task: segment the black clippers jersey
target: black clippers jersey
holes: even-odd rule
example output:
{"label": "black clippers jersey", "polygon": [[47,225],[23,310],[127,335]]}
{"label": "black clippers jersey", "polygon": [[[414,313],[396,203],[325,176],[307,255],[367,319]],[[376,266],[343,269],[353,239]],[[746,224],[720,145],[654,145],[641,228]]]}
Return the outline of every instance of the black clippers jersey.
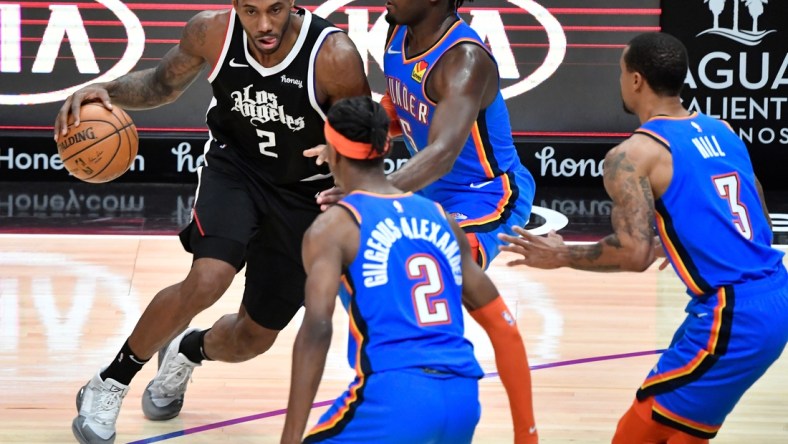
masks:
{"label": "black clippers jersey", "polygon": [[326,177],[328,170],[326,165],[316,166],[315,159],[303,157],[303,150],[325,143],[323,129],[325,114],[318,103],[315,93],[315,62],[318,51],[328,34],[340,31],[325,20],[305,10],[297,11],[303,18],[303,24],[294,46],[282,62],[272,67],[262,67],[247,50],[247,36],[233,8],[221,56],[208,78],[212,85],[213,97],[207,116],[207,122],[213,141],[206,156],[208,167],[226,160],[250,174],[261,176],[274,184],[287,184]]}

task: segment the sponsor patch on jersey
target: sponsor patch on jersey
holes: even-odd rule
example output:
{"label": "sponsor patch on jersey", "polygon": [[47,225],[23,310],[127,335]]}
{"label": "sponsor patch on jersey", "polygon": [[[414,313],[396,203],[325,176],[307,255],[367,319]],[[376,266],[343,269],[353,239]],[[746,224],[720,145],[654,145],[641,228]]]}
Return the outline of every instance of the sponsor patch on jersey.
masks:
{"label": "sponsor patch on jersey", "polygon": [[303,88],[303,81],[300,79],[291,78],[286,76],[287,75],[282,75],[281,77],[281,81],[283,84],[287,84],[296,86],[300,89]]}
{"label": "sponsor patch on jersey", "polygon": [[418,82],[421,83],[428,67],[428,63],[422,60],[415,64],[412,73],[412,79]]}

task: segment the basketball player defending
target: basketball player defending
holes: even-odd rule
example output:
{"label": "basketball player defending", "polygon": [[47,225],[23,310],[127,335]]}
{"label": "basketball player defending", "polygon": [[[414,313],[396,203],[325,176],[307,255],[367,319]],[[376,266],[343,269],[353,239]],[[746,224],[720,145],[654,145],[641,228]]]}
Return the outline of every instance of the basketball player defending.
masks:
{"label": "basketball player defending", "polygon": [[[496,235],[500,232],[510,232],[509,225],[525,226],[529,218],[535,189],[533,177],[521,163],[513,143],[508,110],[500,91],[500,79],[496,62],[480,37],[456,12],[464,0],[439,0],[428,2],[409,0],[391,0],[386,3],[386,19],[391,25],[384,55],[384,68],[387,90],[382,100],[392,122],[392,135],[402,135],[412,157],[401,169],[389,175],[393,185],[402,190],[415,191],[440,203],[452,215],[466,233],[476,260],[485,269],[497,254],[502,243]],[[321,193],[320,203],[329,202],[330,193]]]}
{"label": "basketball player defending", "polygon": [[[189,21],[179,42],[154,69],[130,73],[112,82],[88,86],[66,100],[55,122],[55,132],[64,132],[69,113],[78,118],[81,103],[100,100],[109,108],[112,102],[127,109],[151,109],[176,100],[206,66],[214,95],[206,118],[210,131],[205,165],[201,170],[191,223],[180,235],[184,248],[193,254],[192,268],[184,280],[157,293],[119,353],[80,390],[77,401],[79,412],[71,428],[81,443],[112,443],[115,438],[115,423],[130,381],[146,362],[170,340],[158,372],[143,394],[142,406],[146,417],[157,421],[177,416],[183,404],[185,388],[194,368],[206,359],[230,362],[246,361],[268,350],[302,304],[305,275],[301,258],[302,235],[320,211],[313,196],[333,184],[327,171],[301,155],[303,150],[323,143],[324,110],[340,98],[370,94],[361,58],[348,36],[328,22],[302,9],[294,10],[292,0],[233,0],[231,10],[201,12]],[[239,313],[223,316],[209,330],[186,329],[193,317],[216,302],[246,263],[246,284]]]}
{"label": "basketball player defending", "polygon": [[[746,147],[726,123],[682,108],[680,94],[688,68],[687,51],[681,42],[665,33],[649,33],[635,37],[625,49],[621,59],[621,92],[626,110],[637,115],[643,125],[627,140],[612,149],[605,157],[604,184],[614,203],[611,216],[614,233],[593,245],[565,245],[556,233],[540,238],[516,228],[521,237],[501,236],[512,244],[502,249],[524,255],[511,263],[549,269],[566,266],[589,271],[643,271],[654,261],[656,254],[666,254],[691,298],[686,310],[688,316],[637,392],[635,402],[619,422],[613,443],[705,443],[714,437],[742,395],[778,359],[788,340],[788,274],[782,262],[783,253],[771,247],[772,235],[768,213]],[[664,248],[655,245],[653,225]]]}
{"label": "basketball player defending", "polygon": [[[497,233],[512,233],[510,226],[525,226],[530,216],[535,189],[534,178],[521,163],[513,143],[508,110],[500,91],[500,79],[496,62],[479,36],[456,12],[464,0],[388,0],[386,4],[386,19],[391,25],[384,58],[387,92],[381,101],[391,120],[390,132],[392,136],[401,134],[412,156],[402,168],[388,176],[393,186],[401,190],[413,191],[440,203],[466,233],[474,259],[485,269],[499,252],[499,246],[505,244],[497,237]],[[536,440],[530,389],[525,399],[509,401],[521,405],[512,412],[521,416],[513,418],[518,442]],[[341,197],[341,189],[335,188],[319,194],[318,201],[324,208]],[[521,383],[530,388],[530,373],[527,366],[518,372],[518,380],[507,380],[501,371],[503,384]]]}
{"label": "basketball player defending", "polygon": [[[463,300],[477,319],[499,297],[495,286],[474,261],[463,232],[439,204],[412,193],[399,190],[388,181],[383,170],[383,158],[388,149],[388,118],[383,108],[366,96],[340,101],[329,110],[325,130],[327,145],[325,154],[339,188],[350,193],[318,217],[304,236],[303,255],[307,274],[305,316],[294,346],[290,395],[282,443],[300,443],[324,367],[332,331],[332,316],[341,284],[348,298],[342,300],[350,318],[350,342],[348,357],[357,377],[321,418],[303,442],[426,443],[470,443],[479,418],[478,379],[484,375],[475,358],[471,343],[463,337]],[[518,332],[512,315],[505,309],[495,314],[502,329]],[[525,361],[521,340],[516,340],[500,351]]]}

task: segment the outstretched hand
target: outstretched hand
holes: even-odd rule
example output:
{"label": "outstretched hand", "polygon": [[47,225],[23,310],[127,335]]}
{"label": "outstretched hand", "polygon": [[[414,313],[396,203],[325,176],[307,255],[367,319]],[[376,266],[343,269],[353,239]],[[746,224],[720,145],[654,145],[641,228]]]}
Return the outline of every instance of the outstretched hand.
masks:
{"label": "outstretched hand", "polygon": [[509,244],[498,247],[503,251],[508,251],[522,256],[522,258],[507,262],[507,266],[525,265],[538,268],[547,269],[553,269],[565,266],[565,261],[560,257],[566,250],[566,246],[561,235],[552,230],[545,236],[536,236],[521,227],[512,227],[513,231],[519,235],[519,237],[505,234],[499,234],[498,237]]}
{"label": "outstretched hand", "polygon": [[305,150],[303,152],[304,157],[316,157],[315,161],[318,166],[323,164],[326,160],[326,149],[325,151],[326,145],[324,144],[320,144]]}
{"label": "outstretched hand", "polygon": [[342,199],[346,195],[342,190],[335,186],[327,190],[319,192],[316,196],[316,202],[320,205],[321,211],[327,210],[330,206],[336,203]]}
{"label": "outstretched hand", "polygon": [[[317,193],[316,198],[316,202],[320,205],[321,211],[324,211],[334,204],[339,201],[345,196],[344,192],[335,186],[329,189]],[[326,144],[320,144],[303,151],[304,157],[316,157],[315,161],[318,166],[326,162]]]}

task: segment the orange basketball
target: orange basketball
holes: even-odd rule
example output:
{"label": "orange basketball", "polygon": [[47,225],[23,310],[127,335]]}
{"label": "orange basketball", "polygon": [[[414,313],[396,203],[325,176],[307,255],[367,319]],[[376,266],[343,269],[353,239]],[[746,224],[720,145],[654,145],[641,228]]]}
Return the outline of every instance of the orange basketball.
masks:
{"label": "orange basketball", "polygon": [[118,106],[113,106],[112,112],[99,103],[87,103],[82,105],[80,112],[80,126],[73,127],[73,116],[69,118],[68,133],[57,138],[58,151],[65,168],[75,177],[85,182],[100,183],[112,181],[126,172],[132,164],[138,152],[138,136],[136,127],[126,112]]}

